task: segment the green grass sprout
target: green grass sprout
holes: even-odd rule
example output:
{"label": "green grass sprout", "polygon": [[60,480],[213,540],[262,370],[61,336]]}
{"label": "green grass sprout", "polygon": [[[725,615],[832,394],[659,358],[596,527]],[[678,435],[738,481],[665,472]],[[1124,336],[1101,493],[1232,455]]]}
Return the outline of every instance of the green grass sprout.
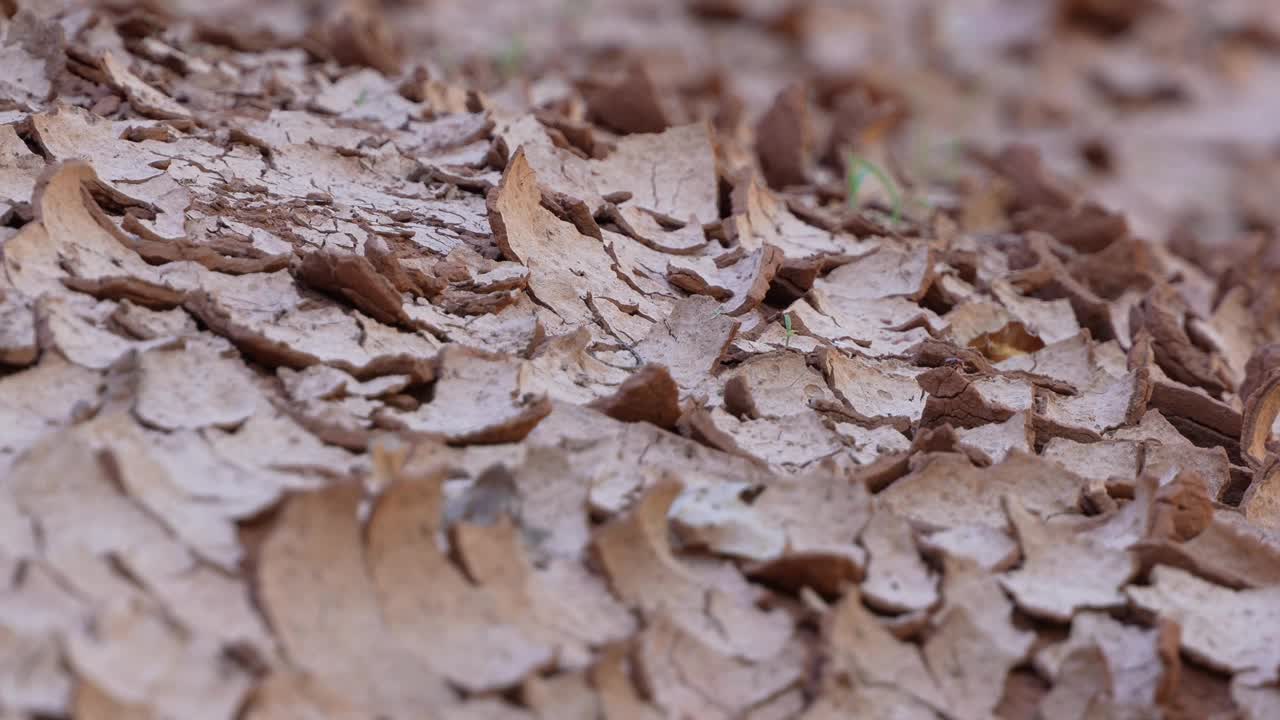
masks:
{"label": "green grass sprout", "polygon": [[848,202],[850,207],[856,207],[862,183],[867,174],[866,169],[859,164],[850,164],[849,168],[848,183]]}
{"label": "green grass sprout", "polygon": [[850,207],[856,208],[862,185],[868,174],[876,179],[890,196],[893,203],[893,211],[892,220],[895,225],[901,220],[903,202],[901,193],[897,186],[884,170],[877,165],[850,152],[848,156],[848,202]]}
{"label": "green grass sprout", "polygon": [[789,349],[791,339],[794,334],[791,317],[789,313],[784,313],[783,318],[783,323],[785,331],[785,338],[784,347]]}
{"label": "green grass sprout", "polygon": [[507,46],[497,55],[496,62],[500,72],[504,79],[511,79],[518,74],[526,59],[527,50],[523,36],[516,32],[511,38]]}

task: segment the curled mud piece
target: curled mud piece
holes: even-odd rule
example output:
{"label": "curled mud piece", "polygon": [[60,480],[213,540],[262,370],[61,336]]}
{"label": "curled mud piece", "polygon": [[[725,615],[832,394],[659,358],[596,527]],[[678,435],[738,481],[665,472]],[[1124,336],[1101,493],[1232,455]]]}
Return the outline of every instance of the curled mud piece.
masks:
{"label": "curled mud piece", "polygon": [[1240,439],[1242,452],[1247,460],[1256,470],[1261,468],[1270,452],[1268,445],[1277,418],[1280,414],[1280,372],[1273,372],[1265,379],[1259,382],[1245,402],[1243,426]]}

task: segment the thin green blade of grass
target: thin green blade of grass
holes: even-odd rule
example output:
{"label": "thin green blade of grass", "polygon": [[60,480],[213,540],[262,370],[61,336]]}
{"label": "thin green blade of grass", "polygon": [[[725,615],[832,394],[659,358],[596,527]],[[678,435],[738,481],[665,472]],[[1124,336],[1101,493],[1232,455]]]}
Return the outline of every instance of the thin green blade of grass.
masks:
{"label": "thin green blade of grass", "polygon": [[863,181],[868,173],[879,181],[881,185],[890,196],[893,206],[892,222],[896,224],[900,221],[902,212],[902,195],[896,185],[884,170],[874,163],[851,153],[848,157],[849,173],[849,188],[850,192],[848,200],[850,206],[857,208],[857,198]]}
{"label": "thin green blade of grass", "polygon": [[862,184],[866,176],[866,170],[860,166],[850,168],[848,179],[848,202],[851,207],[856,207]]}
{"label": "thin green blade of grass", "polygon": [[516,76],[520,71],[525,61],[527,52],[523,36],[517,33],[512,35],[508,44],[497,56],[496,63],[503,78],[508,80]]}

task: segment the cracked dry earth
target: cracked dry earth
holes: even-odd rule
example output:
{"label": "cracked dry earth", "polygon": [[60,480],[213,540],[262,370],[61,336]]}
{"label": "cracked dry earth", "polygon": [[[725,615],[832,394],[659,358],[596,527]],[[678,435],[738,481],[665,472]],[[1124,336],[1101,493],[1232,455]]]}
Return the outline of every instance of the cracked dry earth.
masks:
{"label": "cracked dry earth", "polygon": [[1280,20],[1270,1],[1248,2],[697,0],[107,2],[0,0],[0,719],[374,719],[1259,719],[1280,717],[1280,323],[1277,130]]}

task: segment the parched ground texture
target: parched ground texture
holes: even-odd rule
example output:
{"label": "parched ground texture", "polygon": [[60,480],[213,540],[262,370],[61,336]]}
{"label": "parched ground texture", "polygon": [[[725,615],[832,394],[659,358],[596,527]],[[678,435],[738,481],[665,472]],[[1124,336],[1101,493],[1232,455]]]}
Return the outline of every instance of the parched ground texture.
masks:
{"label": "parched ground texture", "polygon": [[245,720],[382,719],[1263,719],[1280,717],[1280,380],[1280,6],[1268,0],[775,0],[180,0],[86,4],[75,0],[0,0],[0,719]]}

